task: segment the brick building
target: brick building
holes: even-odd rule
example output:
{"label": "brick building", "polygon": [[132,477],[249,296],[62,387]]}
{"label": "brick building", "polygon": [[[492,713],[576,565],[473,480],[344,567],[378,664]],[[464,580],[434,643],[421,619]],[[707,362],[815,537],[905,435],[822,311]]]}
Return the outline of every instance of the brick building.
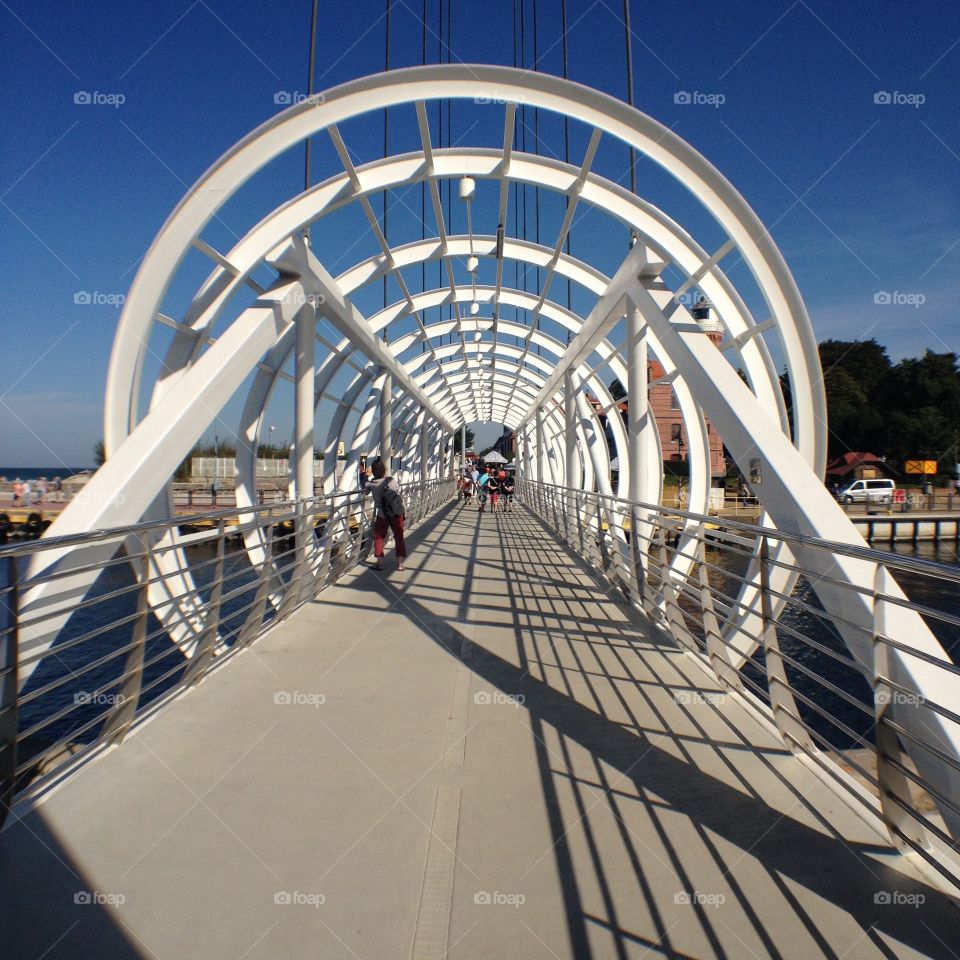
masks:
{"label": "brick building", "polygon": [[[688,458],[688,441],[675,393],[670,383],[665,381],[665,369],[655,358],[648,363],[649,403],[651,412],[657,425],[663,457],[666,462],[686,462]],[[726,467],[722,439],[705,416],[705,422],[710,448],[710,472],[716,484],[725,475]],[[692,315],[712,342],[719,347],[723,337],[723,325],[711,317],[709,303],[701,298],[691,310]],[[502,436],[493,446],[506,457],[515,452],[515,439],[511,430],[505,428]],[[612,446],[612,433],[607,425],[607,418],[596,395],[588,393],[587,398],[603,426],[608,442]],[[627,420],[628,402],[624,400],[616,404],[623,418]]]}
{"label": "brick building", "polygon": [[[665,380],[665,371],[662,364],[654,359],[648,363],[649,405],[657,426],[664,462],[686,462],[688,458],[688,437],[682,420],[676,395],[670,383]],[[710,448],[710,473],[715,480],[724,477],[726,470],[722,439],[714,429],[709,418],[704,417]],[[701,299],[691,311],[692,315],[712,342],[719,347],[723,337],[723,326],[711,317],[709,304]],[[595,396],[589,395],[590,402],[606,428],[606,415],[600,411],[600,404]],[[623,418],[627,418],[628,403],[624,400],[617,405]],[[610,431],[606,430],[609,439]]]}

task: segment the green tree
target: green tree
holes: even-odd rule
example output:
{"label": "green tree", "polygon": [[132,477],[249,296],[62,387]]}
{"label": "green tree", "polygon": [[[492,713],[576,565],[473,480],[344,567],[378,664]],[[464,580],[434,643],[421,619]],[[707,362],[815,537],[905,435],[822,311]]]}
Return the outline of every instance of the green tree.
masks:
{"label": "green tree", "polygon": [[[461,453],[461,433],[459,430],[454,433],[453,449],[454,453]],[[472,449],[474,442],[474,432],[469,428],[467,428],[466,433],[467,448]]]}

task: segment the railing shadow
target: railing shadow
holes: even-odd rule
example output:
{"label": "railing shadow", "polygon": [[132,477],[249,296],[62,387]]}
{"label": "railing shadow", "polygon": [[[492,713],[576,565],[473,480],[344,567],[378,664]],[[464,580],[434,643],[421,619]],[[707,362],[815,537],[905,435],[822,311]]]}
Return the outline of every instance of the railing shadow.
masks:
{"label": "railing shadow", "polygon": [[[724,694],[670,638],[656,633],[534,518],[525,513],[481,518],[453,505],[419,529],[416,540],[438,543],[457,527],[477,545],[482,523],[496,531],[499,557],[479,561],[501,571],[500,589],[510,598],[516,663],[470,636],[454,619],[434,612],[432,591],[413,578],[404,586],[356,581],[355,588],[399,595],[398,606],[453,657],[462,661],[477,677],[521,701],[530,716],[556,871],[562,888],[571,956],[589,958],[598,929],[606,931],[618,956],[631,956],[638,946],[656,947],[659,956],[681,957],[658,883],[666,862],[677,881],[667,897],[702,890],[702,880],[688,869],[689,839],[692,833],[711,876],[720,874],[768,957],[786,956],[779,933],[783,923],[800,924],[825,957],[839,957],[845,952],[831,944],[808,903],[819,898],[853,919],[879,955],[895,956],[882,938],[889,937],[932,958],[953,955],[936,931],[950,930],[957,920],[954,900],[894,868],[896,856],[880,835],[865,827],[858,838],[843,837],[784,771],[807,770],[772,738],[758,747],[726,715],[719,700]],[[615,822],[622,850],[631,865],[654,933],[632,930],[618,916],[616,886],[591,830],[595,791],[601,791],[603,814]],[[723,919],[706,904],[691,902],[692,914],[715,957],[732,956]],[[471,627],[482,637],[484,626],[504,628],[503,620],[477,618],[485,603],[473,573],[463,583],[457,605],[459,620],[471,609]],[[780,810],[769,805],[752,777],[732,759],[738,751],[758,759],[765,778],[784,794]],[[652,823],[665,858],[651,870],[651,854],[630,826],[637,804]],[[583,604],[600,597],[616,606],[623,619],[605,624],[605,635],[586,622]],[[730,845],[759,865],[763,881],[745,886],[728,866]],[[922,897],[923,909],[897,909],[877,900],[877,892],[894,890],[904,897]],[[657,690],[714,695],[695,711],[676,695],[666,704]],[[588,751],[596,773],[589,781],[576,771],[573,749]],[[600,890],[605,916],[586,910],[584,890]],[[579,815],[572,821],[563,815],[560,794],[572,791]],[[640,693],[644,704],[642,712],[620,691],[625,680]],[[575,662],[577,675],[593,682],[574,688],[563,660]],[[706,750],[715,773],[702,769]],[[576,845],[570,841],[572,831],[583,832]]]}

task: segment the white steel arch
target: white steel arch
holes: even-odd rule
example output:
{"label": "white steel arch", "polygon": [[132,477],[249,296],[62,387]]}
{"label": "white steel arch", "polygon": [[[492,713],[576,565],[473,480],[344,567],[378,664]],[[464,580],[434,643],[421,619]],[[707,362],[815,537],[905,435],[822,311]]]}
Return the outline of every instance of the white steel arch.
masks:
{"label": "white steel arch", "polygon": [[[690,449],[692,510],[706,512],[711,475],[704,414],[718,427],[743,472],[753,474],[767,522],[792,533],[850,543],[859,537],[819,483],[826,456],[826,413],[816,343],[799,291],[770,234],[732,185],[699,153],[655,120],[602,93],[554,77],[493,66],[449,65],[402,70],[352,81],[276,115],[233,147],[185,194],[144,257],[120,318],[108,375],[105,416],[107,462],[50,529],[50,536],[78,533],[164,515],[173,507],[165,493],[172,471],[236,392],[246,386],[238,432],[237,488],[240,505],[255,501],[255,454],[267,406],[279,381],[294,380],[296,434],[309,439],[320,403],[337,403],[320,442],[326,454],[322,490],[336,488],[331,454],[342,440],[350,453],[342,484],[356,486],[359,453],[399,451],[428,475],[450,468],[445,449],[452,434],[472,419],[496,419],[515,429],[522,442],[521,471],[528,477],[658,503],[663,453],[648,418],[641,437],[624,423],[608,390],[611,376],[626,384],[632,408],[646,406],[645,377],[636,365],[649,349],[662,364],[675,389]],[[292,147],[323,132],[330,138],[342,167],[267,215],[225,254],[204,241],[203,229],[247,181]],[[625,143],[675,177],[712,217],[727,239],[712,253],[664,212],[592,170],[603,136]],[[501,144],[434,149],[426,104],[437,99],[488,99],[492,89],[504,106]],[[517,102],[581,122],[590,129],[589,145],[579,166],[513,151]],[[149,599],[174,640],[189,657],[203,625],[185,554],[178,550],[158,564]],[[355,165],[339,127],[405,104],[413,107],[420,150]],[[377,251],[335,275],[303,238],[302,229],[352,204],[367,218]],[[589,206],[636,239],[613,276],[563,249],[576,205]],[[525,183],[564,196],[568,212],[555,243],[539,244],[508,236],[509,190]],[[452,233],[438,196],[441,181],[491,179],[499,185],[495,233]],[[384,191],[420,182],[429,192],[434,221],[422,239],[393,242],[381,230],[369,200]],[[215,265],[180,317],[163,315],[165,297],[191,249],[208,255]],[[896,715],[906,729],[915,723],[950,756],[960,755],[960,733],[947,718],[900,709]],[[769,318],[758,324],[720,264],[735,252],[751,272]],[[680,295],[697,290],[709,300],[723,329],[724,351],[717,351],[692,320]],[[943,652],[918,615],[894,608],[889,628],[932,657]],[[387,276],[401,296],[367,318],[355,306],[361,292]],[[555,278],[575,284],[596,302],[584,317],[548,296]],[[144,384],[150,338],[159,325],[174,330],[158,375]],[[542,281],[535,292],[514,289],[502,279],[505,261],[536,267]],[[447,285],[411,291],[404,279],[410,268],[436,261]],[[788,420],[766,337],[775,340],[792,382],[792,422]],[[293,476],[299,497],[312,482],[313,441],[300,439]],[[949,765],[918,757],[928,781],[955,795],[958,777]],[[942,682],[920,661],[898,662],[899,675],[924,690]],[[756,637],[755,593],[747,583],[740,594],[739,631]],[[868,589],[869,570],[841,560],[831,575]],[[41,565],[70,573],[79,563],[67,548],[45,555]],[[495,262],[496,283],[478,282],[474,259]],[[260,533],[250,533],[245,546],[256,563],[264,556]],[[609,416],[610,449],[586,391]],[[692,568],[682,540],[672,568],[679,576]],[[43,587],[25,591],[25,608],[46,603]],[[50,640],[70,611],[65,607],[47,621]],[[611,452],[623,465],[615,491],[610,482]],[[266,266],[275,279],[266,290],[252,276]],[[628,532],[617,527],[613,537],[625,558]],[[90,587],[82,570],[72,574],[78,595]],[[663,277],[670,266],[686,279],[674,288]],[[870,654],[850,636],[850,652],[865,661]],[[868,617],[867,605],[844,614],[856,623]],[[426,315],[444,306],[451,318],[433,323]],[[838,601],[826,584],[820,596],[828,610]],[[526,323],[502,316],[505,307],[524,315]],[[318,363],[311,358],[318,343],[325,353]],[[46,638],[27,638],[34,652]]]}

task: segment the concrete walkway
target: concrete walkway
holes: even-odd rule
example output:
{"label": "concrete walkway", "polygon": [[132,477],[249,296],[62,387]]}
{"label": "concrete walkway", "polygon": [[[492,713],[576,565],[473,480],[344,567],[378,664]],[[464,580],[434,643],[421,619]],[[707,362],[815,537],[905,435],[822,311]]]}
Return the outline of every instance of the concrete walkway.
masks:
{"label": "concrete walkway", "polygon": [[283,958],[642,958],[870,958],[955,956],[960,917],[951,901],[921,883],[895,854],[734,698],[723,697],[695,660],[642,625],[528,514],[482,515],[453,503],[414,532],[407,572],[358,570],[59,788],[24,819],[0,834],[0,956],[13,958]]}

